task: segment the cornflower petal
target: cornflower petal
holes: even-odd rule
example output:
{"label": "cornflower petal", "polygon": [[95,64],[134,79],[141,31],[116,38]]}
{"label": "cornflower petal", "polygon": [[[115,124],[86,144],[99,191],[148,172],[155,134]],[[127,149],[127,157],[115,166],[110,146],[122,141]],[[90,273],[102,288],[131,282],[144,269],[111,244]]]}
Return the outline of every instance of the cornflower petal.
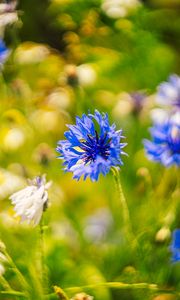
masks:
{"label": "cornflower petal", "polygon": [[172,116],[167,120],[160,124],[156,123],[154,125],[151,129],[150,131],[152,136],[152,141],[146,140],[144,140],[144,144],[147,156],[150,160],[158,161],[159,162],[165,166],[168,167],[172,165],[180,166],[180,121],[179,123],[180,117],[180,112],[175,112],[177,113],[173,116]]}

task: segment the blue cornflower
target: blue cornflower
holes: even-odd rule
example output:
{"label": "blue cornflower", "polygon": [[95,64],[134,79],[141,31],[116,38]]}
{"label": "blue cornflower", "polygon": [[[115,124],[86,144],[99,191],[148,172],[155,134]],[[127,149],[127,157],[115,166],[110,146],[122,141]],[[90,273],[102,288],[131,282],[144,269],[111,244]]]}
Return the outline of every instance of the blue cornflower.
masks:
{"label": "blue cornflower", "polygon": [[0,65],[2,65],[5,61],[9,54],[9,51],[6,47],[2,39],[0,39]]}
{"label": "blue cornflower", "polygon": [[146,140],[144,140],[144,144],[147,155],[150,160],[153,160],[162,163],[165,167],[173,165],[180,166],[180,112],[177,112],[174,116],[168,119],[161,123],[155,123],[153,127],[152,127],[150,131],[152,136],[152,141]]}
{"label": "blue cornflower", "polygon": [[164,105],[171,105],[180,108],[180,78],[179,76],[174,74],[169,77],[168,82],[164,82],[159,85],[158,89],[157,98],[157,102]]}
{"label": "blue cornflower", "polygon": [[170,247],[170,249],[172,252],[172,260],[173,262],[177,262],[180,261],[180,229],[177,229],[173,231],[173,234],[172,243]]}
{"label": "blue cornflower", "polygon": [[76,125],[68,125],[69,131],[65,132],[65,136],[68,140],[59,140],[57,150],[60,154],[59,158],[64,160],[65,170],[71,172],[74,174],[73,178],[79,180],[81,176],[84,176],[84,180],[89,176],[92,181],[97,181],[100,174],[106,175],[110,170],[112,166],[119,166],[123,164],[121,157],[122,154],[126,154],[122,150],[127,143],[121,143],[122,135],[122,130],[116,131],[116,124],[111,125],[109,124],[108,115],[103,113],[102,114],[96,109],[94,114],[82,115],[82,117],[76,117]]}

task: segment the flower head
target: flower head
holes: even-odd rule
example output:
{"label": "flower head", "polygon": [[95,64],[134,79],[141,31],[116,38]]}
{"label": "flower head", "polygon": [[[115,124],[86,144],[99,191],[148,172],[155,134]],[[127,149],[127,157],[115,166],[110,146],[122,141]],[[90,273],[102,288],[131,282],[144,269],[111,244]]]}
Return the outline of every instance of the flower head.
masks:
{"label": "flower head", "polygon": [[93,115],[89,113],[88,115],[83,114],[81,118],[76,116],[76,125],[68,125],[69,131],[65,132],[65,136],[68,140],[59,140],[57,150],[60,154],[59,158],[64,160],[65,170],[74,173],[73,178],[79,180],[81,176],[84,176],[84,180],[89,176],[92,181],[97,181],[100,174],[106,175],[110,170],[112,166],[119,166],[123,164],[121,157],[122,154],[126,154],[122,150],[126,144],[121,142],[122,134],[122,130],[116,131],[116,124],[111,125],[109,124],[108,115],[95,110],[95,112]]}
{"label": "flower head", "polygon": [[146,140],[144,142],[146,152],[149,159],[162,163],[165,166],[169,166],[173,165],[180,166],[180,113],[178,112],[173,116],[171,117],[163,123],[155,123],[153,127],[151,129],[152,141]]}
{"label": "flower head", "polygon": [[7,25],[10,25],[18,21],[18,14],[16,10],[17,1],[6,1],[6,3],[0,3],[0,35],[3,36],[4,36],[4,32]]}
{"label": "flower head", "polygon": [[21,221],[27,221],[28,223],[32,222],[36,226],[40,221],[43,211],[47,208],[48,200],[48,194],[47,190],[48,190],[51,184],[51,182],[46,182],[45,176],[44,174],[41,178],[40,176],[34,178],[32,181],[29,181],[29,186],[15,193],[10,196],[10,199],[15,207],[14,208],[16,215],[21,217]]}
{"label": "flower head", "polygon": [[180,78],[179,76],[174,74],[169,77],[168,82],[165,82],[161,83],[159,87],[158,87],[157,102],[164,105],[171,105],[180,108]]}
{"label": "flower head", "polygon": [[173,262],[177,262],[180,261],[180,229],[177,229],[173,231],[172,243],[170,247],[170,248],[172,252],[172,260]]}
{"label": "flower head", "polygon": [[5,1],[10,3],[1,3],[0,6],[0,14],[12,12],[15,10],[17,3],[17,1],[10,1],[12,2],[7,1]]}
{"label": "flower head", "polygon": [[140,1],[138,0],[103,0],[102,3],[102,9],[108,17],[116,19],[117,18],[125,17],[132,11],[136,10],[140,5]]}
{"label": "flower head", "polygon": [[6,47],[2,39],[0,39],[0,65],[2,65],[5,61],[9,54],[9,51]]}

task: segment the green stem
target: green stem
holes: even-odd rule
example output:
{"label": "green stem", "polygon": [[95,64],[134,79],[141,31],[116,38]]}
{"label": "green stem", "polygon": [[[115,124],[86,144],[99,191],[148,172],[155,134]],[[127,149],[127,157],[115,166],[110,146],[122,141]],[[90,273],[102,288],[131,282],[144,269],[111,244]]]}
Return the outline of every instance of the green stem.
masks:
{"label": "green stem", "polygon": [[84,289],[91,289],[103,287],[107,287],[113,289],[147,289],[155,291],[157,291],[157,285],[154,284],[142,283],[129,284],[120,282],[106,282],[104,283],[99,283],[90,285],[86,285],[82,287],[78,287],[66,288],[65,291],[72,292],[72,291],[76,293],[81,291]]}
{"label": "green stem", "polygon": [[63,289],[57,286],[54,286],[54,288],[55,294],[60,298],[58,299],[65,300],[69,300],[68,296],[66,294]]}
{"label": "green stem", "polygon": [[116,167],[112,167],[112,169],[111,169],[113,173],[115,181],[118,194],[122,209],[124,226],[126,233],[127,240],[128,238],[131,243],[131,244],[137,251],[137,255],[138,255],[141,262],[145,261],[144,260],[144,254],[138,240],[133,231],[128,207],[126,199],[124,195],[120,179],[120,175],[119,171]]}
{"label": "green stem", "polygon": [[[105,283],[100,283],[89,285],[82,286],[78,287],[71,287],[63,289],[63,291],[67,292],[68,293],[75,294],[81,292],[85,290],[90,290],[103,287],[107,287],[113,289],[127,289],[136,290],[140,289],[149,290],[150,292],[157,293],[161,293],[174,294],[179,296],[180,294],[180,293],[174,290],[167,289],[163,289],[159,288],[156,284],[144,283],[134,283],[130,284],[121,282],[103,282]],[[57,296],[57,293],[53,293],[45,296],[47,298],[56,294]],[[57,287],[56,288],[61,290],[62,292],[62,289]],[[65,299],[69,299],[67,297],[67,295]]]}
{"label": "green stem", "polygon": [[112,170],[114,177],[116,186],[119,199],[121,204],[123,217],[123,220],[125,228],[129,234],[132,234],[132,227],[130,218],[129,211],[127,204],[126,199],[123,192],[121,183],[120,178],[119,170],[115,167],[113,167]]}
{"label": "green stem", "polygon": [[26,294],[18,291],[10,290],[8,291],[0,291],[0,295],[5,296],[7,300],[7,297],[6,296],[22,297],[26,297]]}
{"label": "green stem", "polygon": [[45,259],[44,242],[44,220],[43,215],[39,224],[40,232],[40,251],[41,259],[40,257],[41,265],[41,280],[44,291],[44,293],[47,289],[48,285],[47,272],[46,273]]}

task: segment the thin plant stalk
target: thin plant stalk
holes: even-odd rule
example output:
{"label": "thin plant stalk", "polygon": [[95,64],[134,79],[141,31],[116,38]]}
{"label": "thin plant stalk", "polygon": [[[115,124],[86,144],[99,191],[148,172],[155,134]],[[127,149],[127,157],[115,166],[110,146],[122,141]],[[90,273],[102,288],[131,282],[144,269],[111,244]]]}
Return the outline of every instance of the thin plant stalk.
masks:
{"label": "thin plant stalk", "polygon": [[54,286],[54,288],[55,294],[60,298],[58,299],[65,300],[69,300],[69,299],[67,295],[63,289],[57,286]]}
{"label": "thin plant stalk", "polygon": [[118,195],[122,209],[123,219],[124,226],[127,231],[131,236],[132,234],[132,227],[130,217],[129,211],[126,199],[124,195],[121,183],[120,178],[119,170],[115,167],[113,167],[112,170],[115,182]]}
{"label": "thin plant stalk", "polygon": [[[126,289],[137,290],[146,290],[155,294],[163,293],[170,294],[178,296],[180,296],[180,295],[179,291],[175,290],[168,289],[164,289],[155,284],[143,282],[144,283],[134,283],[114,282],[102,282],[104,283],[99,283],[95,284],[82,286],[78,287],[72,287],[66,288],[62,290],[61,288],[56,286],[54,287],[55,291],[54,293],[49,294],[45,295],[45,299],[49,299],[54,296],[59,296],[61,300],[63,296],[64,297],[66,297],[63,299],[69,299],[66,293],[73,293],[73,294],[81,292],[85,290],[92,290],[97,288],[106,287],[110,288],[111,289],[118,289],[122,290]],[[11,290],[13,291],[0,291],[0,295],[9,295],[22,297],[26,297],[25,293],[15,291]]]}
{"label": "thin plant stalk", "polygon": [[[64,288],[63,293],[58,295],[57,291],[59,290],[62,291],[61,287],[53,287],[56,289],[55,293],[50,294],[45,297],[47,299],[52,296],[55,295],[61,296],[60,300],[61,299],[63,299],[63,294],[66,293],[74,294],[79,293],[83,291],[88,291],[99,288],[104,287],[106,287],[112,289],[127,290],[125,289],[136,290],[146,290],[153,294],[165,293],[179,296],[180,294],[177,290],[164,289],[155,284],[151,283],[141,282],[143,283],[134,283],[114,282],[104,282],[102,283],[93,284],[77,287],[72,287]],[[65,300],[68,299],[67,294],[65,294]]]}
{"label": "thin plant stalk", "polygon": [[7,296],[11,296],[11,298],[14,297],[17,299],[22,298],[20,297],[24,298],[28,298],[27,297],[25,293],[13,290],[10,290],[6,291],[0,291],[0,295],[3,297],[4,296],[6,300],[7,298]]}
{"label": "thin plant stalk", "polygon": [[41,280],[44,292],[47,291],[48,285],[48,279],[46,269],[45,263],[45,259],[44,242],[44,220],[43,215],[39,224],[40,240],[40,254],[41,258],[40,256],[41,270]]}
{"label": "thin plant stalk", "polygon": [[124,195],[121,183],[120,177],[120,173],[117,167],[112,167],[112,171],[114,176],[116,186],[118,195],[122,209],[123,217],[123,223],[126,232],[126,236],[132,244],[133,246],[136,250],[141,262],[145,261],[144,260],[144,254],[138,240],[133,231],[128,207],[126,199]]}

